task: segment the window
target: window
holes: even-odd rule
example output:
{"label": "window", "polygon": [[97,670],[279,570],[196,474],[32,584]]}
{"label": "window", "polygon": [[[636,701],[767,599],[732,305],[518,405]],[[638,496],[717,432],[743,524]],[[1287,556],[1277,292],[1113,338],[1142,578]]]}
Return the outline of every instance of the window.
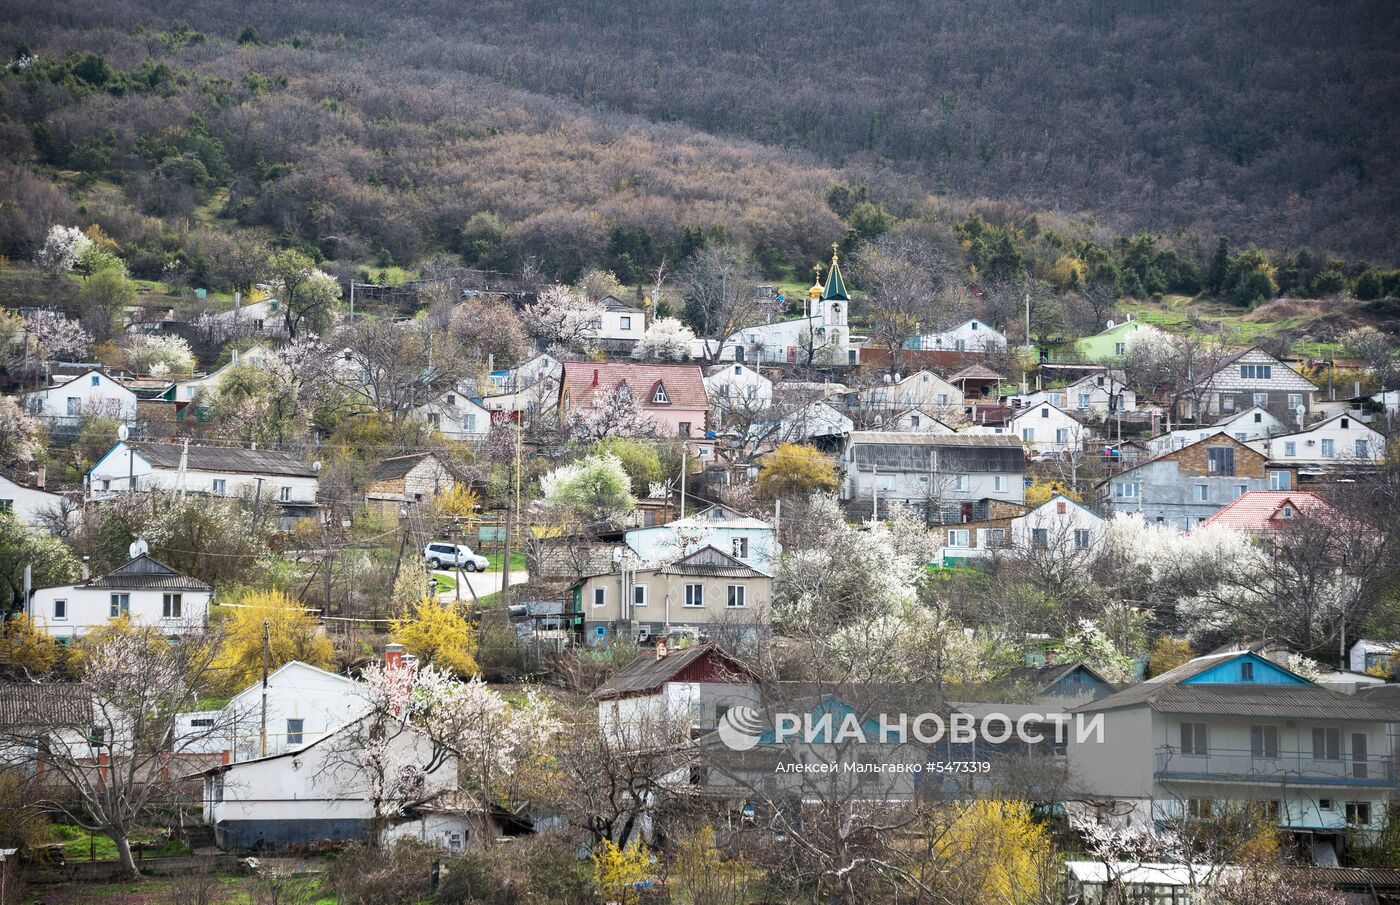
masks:
{"label": "window", "polygon": [[956,491],[967,491],[969,486],[969,479],[967,474],[958,474],[953,476],[953,489]]}
{"label": "window", "polygon": [[1356,439],[1354,445],[1354,455],[1359,458],[1364,458],[1369,456],[1367,439]]}
{"label": "window", "polygon": [[630,330],[631,324],[631,316],[620,316],[620,329],[625,330]]}
{"label": "window", "polygon": [[1257,424],[1262,423],[1262,413],[1256,411],[1253,415],[1253,422]]}
{"label": "window", "polygon": [[1041,413],[1042,418],[1050,418],[1050,410],[1047,406],[1046,408],[1042,408]]}
{"label": "window", "polygon": [[90,386],[95,387],[100,386],[100,376],[95,374],[90,376]]}
{"label": "window", "polygon": [[1048,529],[1044,528],[1033,528],[1031,534],[1031,547],[1042,549],[1048,547]]}
{"label": "window", "polygon": [[1182,722],[1180,726],[1181,753],[1185,755],[1202,756],[1207,753],[1207,731],[1205,723]]}
{"label": "window", "polygon": [[1006,477],[999,475],[993,477],[993,491],[996,493],[1002,493],[1006,492]]}
{"label": "window", "polygon": [[1193,798],[1187,800],[1187,816],[1193,819],[1206,820],[1213,818],[1214,804],[1213,799]]}
{"label": "window", "polygon": [[593,588],[593,607],[600,607],[606,605],[606,588],[600,587]]}
{"label": "window", "polygon": [[1250,682],[1254,681],[1254,663],[1246,661],[1240,664],[1240,678],[1242,682]]}
{"label": "window", "polygon": [[1033,442],[1035,438],[1035,429],[1031,427],[1022,428],[1022,439],[1026,442]]}
{"label": "window", "polygon": [[1197,502],[1207,502],[1209,499],[1209,486],[1205,484],[1197,484],[1193,486],[1193,500]]}
{"label": "window", "polygon": [[1335,728],[1312,728],[1313,760],[1340,760],[1341,756],[1340,747],[1340,730]]}
{"label": "window", "polygon": [[647,605],[647,585],[643,584],[635,584],[632,589],[633,605],[639,607],[643,607]]}
{"label": "window", "polygon": [[1234,485],[1232,499],[1237,499],[1245,494],[1248,490],[1248,486],[1243,484]]}
{"label": "window", "polygon": [[689,437],[691,433],[691,422],[680,422],[678,426],[678,435],[684,437]]}
{"label": "window", "polygon": [[1286,471],[1280,471],[1276,470],[1268,472],[1269,478],[1269,489],[1276,491],[1286,491],[1290,489],[1290,473]]}
{"label": "window", "polygon": [[1333,800],[1329,798],[1323,798],[1318,800],[1318,810],[1332,810],[1334,806]]}
{"label": "window", "polygon": [[1332,439],[1321,439],[1321,454],[1325,457],[1333,457],[1335,453],[1335,441]]}
{"label": "window", "polygon": [[1208,474],[1233,476],[1235,472],[1235,449],[1218,447],[1208,449]]}
{"label": "window", "polygon": [[1075,529],[1074,534],[1075,547],[1080,550],[1085,550],[1089,549],[1091,541],[1091,532],[1087,529]]}
{"label": "window", "polygon": [[920,416],[916,415],[911,415],[911,427],[919,427],[921,423]]}
{"label": "window", "polygon": [[178,593],[167,593],[163,595],[162,608],[162,618],[180,618],[182,615],[182,594]]}
{"label": "window", "polygon": [[1241,377],[1244,379],[1251,379],[1266,380],[1271,379],[1271,365],[1254,365],[1246,364],[1241,366]]}
{"label": "window", "polygon": [[81,414],[81,400],[77,397],[66,397],[66,414],[69,416],[77,416]]}
{"label": "window", "polygon": [[1006,532],[1004,528],[992,528],[990,529],[985,529],[985,542],[987,546],[994,547],[1004,547],[1006,544]]}
{"label": "window", "polygon": [[1292,520],[1295,516],[1295,511],[1291,505],[1285,504],[1279,511],[1280,517],[1286,520]]}
{"label": "window", "polygon": [[1349,429],[1349,419],[1344,417],[1340,421],[1340,427],[1343,429]]}
{"label": "window", "polygon": [[1235,409],[1235,398],[1231,395],[1222,394],[1220,398],[1221,410],[1225,412],[1233,412]]}
{"label": "window", "polygon": [[226,479],[213,479],[212,486],[213,493],[217,495],[222,495],[226,494]]}
{"label": "window", "polygon": [[56,620],[66,620],[67,616],[67,603],[66,599],[55,599],[53,602],[53,618]]}
{"label": "window", "polygon": [[215,773],[213,780],[213,794],[215,802],[224,802],[224,773]]}
{"label": "window", "polygon": [[669,398],[662,384],[659,381],[655,388],[652,399],[652,404],[669,404]]}
{"label": "window", "polygon": [[1346,821],[1348,825],[1369,825],[1371,821],[1371,802],[1348,802],[1346,806]]}
{"label": "window", "polygon": [[701,584],[685,584],[684,606],[689,607],[704,607],[704,586]]}
{"label": "window", "polygon": [[1299,407],[1303,405],[1303,398],[1302,394],[1294,393],[1290,393],[1287,397],[1287,403],[1290,410],[1295,411]]}
{"label": "window", "polygon": [[749,555],[749,539],[744,537],[736,537],[731,540],[732,555],[736,558],[741,559],[747,559]]}
{"label": "window", "polygon": [[1118,498],[1136,498],[1138,495],[1138,486],[1135,482],[1129,481],[1113,482],[1113,495]]}
{"label": "window", "polygon": [[191,719],[190,724],[191,728],[210,728],[214,727],[216,722],[214,718],[205,717],[207,718],[197,718]]}
{"label": "window", "polygon": [[1268,397],[1267,393],[1253,393],[1253,405],[1261,407],[1267,406],[1268,402]]}
{"label": "window", "polygon": [[1083,409],[1089,408],[1090,402],[1090,395],[1085,393],[1078,394],[1078,408]]}
{"label": "window", "polygon": [[304,724],[304,719],[292,719],[290,718],[286,720],[286,743],[289,745],[301,745],[303,742]]}
{"label": "window", "polygon": [[122,615],[129,615],[130,611],[130,595],[127,593],[114,593],[110,595],[110,617],[116,618]]}
{"label": "window", "polygon": [[1122,342],[1119,342],[1114,344],[1114,356],[1124,356],[1126,353],[1126,343]]}
{"label": "window", "polygon": [[1251,726],[1251,753],[1253,757],[1274,759],[1279,758],[1278,726]]}
{"label": "window", "polygon": [[1287,457],[1291,457],[1296,456],[1296,441],[1285,441],[1284,446],[1284,455]]}
{"label": "window", "polygon": [[727,608],[744,608],[746,605],[746,585],[729,585],[727,588]]}
{"label": "window", "polygon": [[950,529],[948,532],[948,546],[956,548],[966,548],[970,547],[970,529]]}
{"label": "window", "polygon": [[937,403],[940,405],[946,405],[950,404],[950,399],[949,395],[945,393],[946,394],[937,394]]}
{"label": "window", "polygon": [[463,419],[463,429],[467,432],[477,432],[477,414],[466,414]]}
{"label": "window", "polygon": [[441,420],[439,413],[428,413],[427,420],[429,427],[436,430],[440,428]]}

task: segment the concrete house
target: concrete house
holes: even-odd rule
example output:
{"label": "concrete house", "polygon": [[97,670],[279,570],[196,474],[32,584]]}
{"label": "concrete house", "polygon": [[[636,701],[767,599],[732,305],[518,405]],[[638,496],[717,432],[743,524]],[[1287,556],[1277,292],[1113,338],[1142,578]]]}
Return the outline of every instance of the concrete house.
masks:
{"label": "concrete house", "polygon": [[673,520],[662,525],[634,528],[625,532],[624,541],[644,565],[659,565],[668,563],[707,547],[712,546],[761,571],[772,572],[780,549],[776,539],[776,530],[773,524],[743,514],[723,505],[714,505],[683,519]]}
{"label": "concrete house", "polygon": [[1199,412],[1194,398],[1183,398],[1178,405],[1177,417],[1200,420],[1216,418],[1257,407],[1262,408],[1284,421],[1295,421],[1297,409],[1301,406],[1305,415],[1311,411],[1317,387],[1273,356],[1256,347],[1231,355],[1211,373],[1203,376],[1196,382],[1194,395],[1200,395]]}
{"label": "concrete house", "polygon": [[1062,495],[1056,495],[1037,507],[1013,515],[1003,511],[1001,517],[962,524],[935,526],[932,530],[936,539],[941,540],[939,556],[946,566],[958,561],[995,555],[1022,556],[1049,553],[1066,556],[1092,556],[1102,548],[1106,526],[1105,520],[1082,505]]}
{"label": "concrete house", "polygon": [[101,501],[126,492],[173,491],[248,498],[272,507],[278,514],[279,528],[287,531],[300,519],[318,515],[319,470],[283,451],[202,446],[186,443],[119,441],[92,466],[85,477],[85,489],[88,501]]}
{"label": "concrete house", "polygon": [[1137,393],[1124,383],[1121,372],[1103,371],[1098,373],[1089,374],[1068,385],[1053,390],[1042,390],[1023,398],[1023,405],[1029,406],[1042,401],[1048,401],[1068,411],[1100,418],[1119,412],[1137,411]]}
{"label": "concrete house", "polygon": [[1288,432],[1287,424],[1262,407],[1252,407],[1246,411],[1224,416],[1212,426],[1173,430],[1148,439],[1148,448],[1155,456],[1179,448],[1218,433],[1228,434],[1243,443]]}
{"label": "concrete house", "polygon": [[1165,338],[1166,334],[1151,325],[1131,318],[1123,322],[1108,321],[1105,329],[1097,334],[1078,340],[1074,347],[1074,354],[1078,359],[1086,362],[1099,363],[1122,359],[1139,342]]}
{"label": "concrete house", "polygon": [[137,395],[129,388],[99,369],[94,368],[41,390],[26,394],[24,398],[24,408],[30,414],[54,424],[76,423],[82,419],[95,416],[111,417],[125,424],[135,423],[137,415]]}
{"label": "concrete house", "polygon": [[169,402],[189,402],[209,399],[220,387],[231,371],[242,365],[260,366],[274,359],[276,353],[264,345],[255,345],[244,351],[232,350],[228,363],[206,374],[175,382],[160,398]]}
{"label": "concrete house", "polygon": [[757,676],[743,663],[727,654],[718,644],[704,643],[674,650],[660,641],[652,655],[644,654],[627,664],[590,696],[597,703],[600,729],[608,739],[635,741],[651,735],[666,736],[677,730],[713,730],[730,707],[758,705]]}
{"label": "concrete house", "polygon": [[1103,737],[1081,740],[1072,735],[1068,751],[1075,809],[1088,811],[1078,817],[1144,825],[1185,816],[1207,818],[1231,804],[1257,803],[1284,832],[1332,863],[1348,831],[1372,832],[1384,826],[1387,804],[1397,788],[1391,738],[1400,721],[1400,711],[1379,703],[1323,688],[1255,653],[1237,651],[1200,657],[1140,684],[1074,709],[1077,716],[1102,719]]}
{"label": "concrete house", "polygon": [[1097,485],[1106,506],[1113,512],[1139,513],[1150,522],[1170,524],[1187,531],[1215,513],[1226,504],[1254,490],[1292,490],[1297,484],[1296,467],[1278,465],[1248,446],[1224,434],[1216,434],[1182,448],[1132,466],[1102,481]]}
{"label": "concrete house", "polygon": [[33,486],[16,482],[0,474],[0,511],[12,511],[20,521],[27,525],[36,526],[40,524],[42,516],[62,511],[65,499],[62,495],[50,492],[44,489],[41,482],[40,486]]}
{"label": "concrete house", "polygon": [[540,353],[512,369],[493,371],[488,375],[489,387],[484,387],[482,391],[490,393],[512,393],[535,385],[543,381],[558,381],[562,374],[562,362],[547,353]]}
{"label": "concrete house", "polygon": [[230,310],[213,314],[213,320],[224,330],[235,335],[254,335],[272,338],[281,338],[287,335],[285,315],[279,299],[271,298],[239,305],[240,299],[236,298],[234,307]]}
{"label": "concrete house", "polygon": [[448,467],[432,452],[424,452],[384,459],[373,468],[366,491],[366,503],[368,508],[387,518],[398,519],[403,508],[413,508],[431,503],[435,495],[452,489],[457,482]]}
{"label": "concrete house", "polygon": [[886,375],[886,383],[876,385],[860,393],[860,403],[863,408],[875,411],[902,411],[912,407],[932,409],[962,405],[964,400],[962,390],[930,371],[922,370],[906,376]]}
{"label": "concrete house", "polygon": [[229,700],[217,718],[218,739],[236,762],[302,749],[318,741],[362,716],[369,706],[362,694],[359,683],[349,677],[335,674],[300,661],[291,661],[268,675],[265,747],[262,708],[263,686],[261,682],[253,683]]}
{"label": "concrete house", "polygon": [[924,513],[929,522],[957,523],[986,517],[990,501],[1024,503],[1025,450],[1019,440],[1009,436],[942,435],[938,434],[853,431],[848,438],[843,459],[845,473],[841,497],[865,512],[865,507],[899,502]]}
{"label": "concrete house", "polygon": [[599,341],[605,348],[621,350],[628,349],[643,337],[646,329],[646,315],[644,311],[627,304],[613,296],[609,295],[600,300],[603,312],[588,333],[592,338]]}
{"label": "concrete house", "polygon": [[630,393],[645,415],[653,421],[659,434],[700,439],[705,437],[709,401],[702,373],[698,366],[687,364],[646,364],[621,362],[566,361],[558,399],[560,423],[567,423],[574,412],[586,413],[605,402],[609,396],[623,389]]}
{"label": "concrete house", "polygon": [[1005,424],[996,426],[975,425],[967,430],[970,435],[1000,435],[1018,438],[1030,451],[1038,453],[1065,452],[1081,450],[1096,437],[1091,428],[1078,417],[1049,402],[1043,402],[1016,410]]}
{"label": "concrete house", "polygon": [[37,589],[24,608],[35,625],[51,637],[62,639],[74,639],[121,616],[127,616],[134,625],[157,627],[170,636],[203,632],[212,593],[210,586],[160,563],[143,553],[104,575],[77,584]]}
{"label": "concrete house", "polygon": [[1338,413],[1303,430],[1249,441],[1248,446],[1281,464],[1294,464],[1315,469],[1345,466],[1359,466],[1372,467],[1384,461],[1386,450],[1386,437],[1350,414]]}
{"label": "concrete house", "polygon": [[772,576],[715,547],[708,546],[665,565],[587,577],[570,589],[571,610],[580,643],[603,645],[618,635],[642,642],[680,632],[700,639],[718,637],[734,644],[745,644],[766,633],[770,626]]}
{"label": "concrete house", "polygon": [[880,424],[883,429],[898,432],[917,432],[950,435],[958,432],[935,413],[921,407],[913,407],[896,413]]}
{"label": "concrete house", "polygon": [[711,370],[710,374],[704,381],[711,406],[721,420],[734,411],[747,415],[759,412],[772,405],[774,394],[772,381],[747,365],[736,363],[721,365]]}
{"label": "concrete house", "polygon": [[448,439],[460,441],[480,440],[488,434],[492,425],[491,413],[480,403],[458,389],[444,393],[435,400],[416,408],[415,413],[426,425]]}
{"label": "concrete house", "polygon": [[974,318],[946,330],[919,335],[912,338],[905,343],[905,349],[920,350],[970,352],[1001,352],[1007,349],[1008,343],[1005,335],[984,322]]}

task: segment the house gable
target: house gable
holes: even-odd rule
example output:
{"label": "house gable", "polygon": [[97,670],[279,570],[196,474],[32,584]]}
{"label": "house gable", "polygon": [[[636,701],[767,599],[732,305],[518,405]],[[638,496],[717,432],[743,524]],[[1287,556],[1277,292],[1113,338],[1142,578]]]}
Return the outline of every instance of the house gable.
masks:
{"label": "house gable", "polygon": [[[1178,683],[1184,685],[1308,685],[1313,683],[1252,652],[1246,652],[1238,656],[1216,664]],[[1251,679],[1244,678],[1245,664],[1249,664],[1252,675]]]}

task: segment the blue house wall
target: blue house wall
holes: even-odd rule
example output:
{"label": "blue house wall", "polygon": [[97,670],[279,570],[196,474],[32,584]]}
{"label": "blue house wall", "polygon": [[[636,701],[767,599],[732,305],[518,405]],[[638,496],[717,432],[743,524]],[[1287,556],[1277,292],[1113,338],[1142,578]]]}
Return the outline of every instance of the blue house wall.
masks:
{"label": "blue house wall", "polygon": [[[1216,665],[1195,676],[1184,680],[1179,684],[1276,684],[1307,685],[1308,681],[1253,653],[1249,653]],[[1246,680],[1242,674],[1242,666],[1247,663],[1252,665],[1253,678]]]}

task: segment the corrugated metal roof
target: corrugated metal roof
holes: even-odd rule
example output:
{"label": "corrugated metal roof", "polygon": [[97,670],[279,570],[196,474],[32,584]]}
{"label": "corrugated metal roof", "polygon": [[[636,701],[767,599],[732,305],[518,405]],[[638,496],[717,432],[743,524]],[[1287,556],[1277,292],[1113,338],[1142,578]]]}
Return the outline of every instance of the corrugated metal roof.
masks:
{"label": "corrugated metal roof", "polygon": [[85,587],[124,589],[162,589],[210,590],[210,586],[160,563],[146,555],[142,555],[87,583]]}
{"label": "corrugated metal roof", "polygon": [[422,461],[433,456],[431,452],[413,454],[388,458],[378,463],[371,472],[370,480],[374,482],[400,478],[405,476]]}
{"label": "corrugated metal roof", "polygon": [[[235,448],[199,446],[191,444],[188,448],[187,469],[202,471],[260,474],[306,477],[315,477],[317,473],[313,468],[285,452],[273,450],[258,450]],[[153,466],[165,468],[178,468],[181,460],[183,443],[129,442],[128,446]]]}
{"label": "corrugated metal roof", "polygon": [[1137,685],[1100,700],[1076,708],[1075,712],[1105,711],[1143,704],[1161,713],[1275,718],[1284,719],[1400,722],[1400,710],[1355,696],[1342,694],[1316,685],[1246,685],[1240,684],[1196,685],[1165,684],[1150,682]]}
{"label": "corrugated metal roof", "polygon": [[56,683],[44,684],[22,683],[0,683],[0,727],[56,726],[90,726],[93,719],[91,698],[82,685]]}
{"label": "corrugated metal roof", "polygon": [[646,653],[626,665],[614,676],[595,691],[592,696],[595,700],[607,699],[647,693],[657,690],[687,667],[705,657],[712,656],[722,659],[727,667],[733,670],[737,681],[740,676],[751,677],[751,672],[712,642],[674,651],[658,659],[654,654]]}
{"label": "corrugated metal roof", "polygon": [[660,569],[660,574],[665,574],[722,577],[768,577],[766,574],[711,545],[695,552]]}
{"label": "corrugated metal roof", "polygon": [[850,434],[847,447],[851,454],[849,465],[859,470],[879,469],[894,472],[940,473],[1025,472],[1025,451],[1020,439],[1007,435],[945,435],[913,433],[857,431]]}

